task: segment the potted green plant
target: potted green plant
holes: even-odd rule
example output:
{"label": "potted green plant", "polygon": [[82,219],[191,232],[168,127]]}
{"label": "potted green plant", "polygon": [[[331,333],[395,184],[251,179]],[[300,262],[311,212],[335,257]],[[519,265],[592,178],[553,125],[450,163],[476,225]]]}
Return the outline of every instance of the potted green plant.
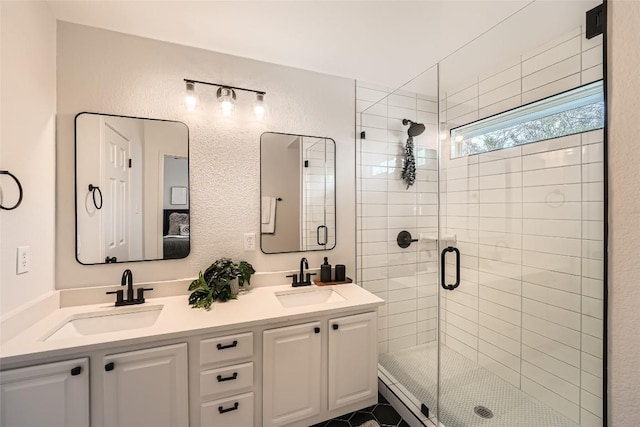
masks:
{"label": "potted green plant", "polygon": [[204,273],[200,272],[199,277],[190,284],[189,289],[192,293],[189,297],[189,304],[196,308],[203,308],[209,310],[213,301],[218,301],[223,302],[237,298],[237,292],[233,288],[233,283],[237,280],[238,288],[243,289],[245,284],[250,285],[250,280],[255,271],[251,264],[245,261],[234,263],[230,258],[220,258],[208,267]]}

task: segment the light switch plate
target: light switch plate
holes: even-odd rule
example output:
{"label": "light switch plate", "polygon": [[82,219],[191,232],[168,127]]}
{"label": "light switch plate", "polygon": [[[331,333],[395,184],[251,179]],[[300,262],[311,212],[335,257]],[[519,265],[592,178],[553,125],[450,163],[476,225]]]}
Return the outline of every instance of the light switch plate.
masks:
{"label": "light switch plate", "polygon": [[22,274],[28,272],[30,269],[30,247],[28,246],[17,247],[17,274]]}
{"label": "light switch plate", "polygon": [[256,247],[256,243],[255,239],[256,239],[255,233],[245,233],[244,236],[244,251],[255,251]]}

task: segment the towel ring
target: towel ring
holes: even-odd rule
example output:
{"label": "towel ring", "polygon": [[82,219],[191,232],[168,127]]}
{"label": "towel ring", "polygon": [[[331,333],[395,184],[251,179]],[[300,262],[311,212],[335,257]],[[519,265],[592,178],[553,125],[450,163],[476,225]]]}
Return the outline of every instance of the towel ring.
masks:
{"label": "towel ring", "polygon": [[[88,184],[88,190],[93,193],[92,194],[93,203],[96,209],[99,210],[102,208],[103,204],[103,198],[102,193],[99,187],[97,186],[93,186],[92,184]],[[98,206],[96,199],[96,190],[99,194],[100,198],[100,205]]]}
{"label": "towel ring", "polygon": [[7,175],[11,177],[15,182],[17,185],[19,193],[18,201],[16,203],[13,207],[5,207],[0,204],[0,209],[5,210],[13,210],[17,208],[21,203],[23,198],[23,190],[20,182],[17,177],[8,171],[4,170],[0,170],[0,174]]}

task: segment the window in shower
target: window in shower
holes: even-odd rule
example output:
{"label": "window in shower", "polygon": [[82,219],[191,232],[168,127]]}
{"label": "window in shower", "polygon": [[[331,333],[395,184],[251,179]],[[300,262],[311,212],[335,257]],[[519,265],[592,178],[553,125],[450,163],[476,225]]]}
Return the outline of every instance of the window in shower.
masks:
{"label": "window in shower", "polygon": [[597,81],[527,105],[484,119],[451,130],[451,159],[530,143],[604,128],[604,102],[602,81]]}

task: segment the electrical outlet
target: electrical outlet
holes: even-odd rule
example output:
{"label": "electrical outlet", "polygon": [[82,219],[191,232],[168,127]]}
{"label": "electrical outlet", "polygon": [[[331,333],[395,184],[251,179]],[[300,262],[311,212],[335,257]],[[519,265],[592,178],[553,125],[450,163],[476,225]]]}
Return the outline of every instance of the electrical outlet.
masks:
{"label": "electrical outlet", "polygon": [[17,247],[17,274],[22,274],[28,272],[30,269],[30,246]]}
{"label": "electrical outlet", "polygon": [[245,233],[244,236],[244,251],[255,251],[256,248],[255,233]]}

